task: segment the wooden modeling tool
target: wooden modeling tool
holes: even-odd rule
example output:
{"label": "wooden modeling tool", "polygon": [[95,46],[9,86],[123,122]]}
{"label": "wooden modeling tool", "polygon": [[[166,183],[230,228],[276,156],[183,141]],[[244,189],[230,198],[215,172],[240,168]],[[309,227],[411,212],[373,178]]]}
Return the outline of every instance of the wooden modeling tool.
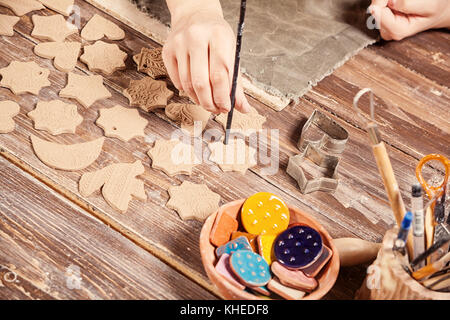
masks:
{"label": "wooden modeling tool", "polygon": [[236,47],[235,60],[233,77],[231,93],[231,108],[228,114],[227,123],[225,133],[224,144],[227,145],[231,128],[234,109],[238,75],[239,75],[240,55],[242,40],[245,16],[246,6],[246,0],[241,0],[240,13],[239,23],[238,26]]}
{"label": "wooden modeling tool", "polygon": [[[354,98],[353,105],[356,112],[366,125],[366,128],[378,168],[384,184],[394,216],[399,227],[406,213],[405,206],[402,198],[400,192],[384,142],[380,139],[377,125],[375,120],[373,92],[370,88],[365,88],[358,92]],[[370,120],[368,121],[360,112],[358,106],[358,100],[366,93],[370,93]],[[409,257],[413,257],[413,240],[412,233],[410,233],[407,240],[407,248]]]}
{"label": "wooden modeling tool", "polygon": [[439,260],[420,269],[414,272],[413,272],[412,276],[417,280],[420,280],[425,278],[443,269],[448,262],[450,262],[450,252],[449,252],[440,259]]}

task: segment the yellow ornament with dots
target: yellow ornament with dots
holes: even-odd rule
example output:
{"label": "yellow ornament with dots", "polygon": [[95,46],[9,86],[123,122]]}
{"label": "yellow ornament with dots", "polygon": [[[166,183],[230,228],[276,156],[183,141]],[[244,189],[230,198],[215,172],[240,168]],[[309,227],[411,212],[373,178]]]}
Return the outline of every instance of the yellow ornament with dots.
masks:
{"label": "yellow ornament with dots", "polygon": [[274,194],[266,192],[261,192],[255,194],[247,199],[244,203],[241,210],[241,218],[242,224],[248,233],[259,235],[277,235],[288,228],[290,218],[289,209],[283,200]]}

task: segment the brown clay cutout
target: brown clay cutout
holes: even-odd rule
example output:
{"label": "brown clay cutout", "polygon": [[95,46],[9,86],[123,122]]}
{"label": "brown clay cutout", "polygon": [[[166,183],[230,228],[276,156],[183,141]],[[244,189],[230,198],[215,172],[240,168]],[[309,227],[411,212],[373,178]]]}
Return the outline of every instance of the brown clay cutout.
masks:
{"label": "brown clay cutout", "polygon": [[142,48],[140,53],[132,57],[135,62],[136,62],[137,66],[137,70],[146,74],[154,79],[156,79],[169,76],[168,74],[162,58],[162,48],[148,49],[150,48]]}
{"label": "brown clay cutout", "polygon": [[19,17],[6,15],[0,14],[0,35],[9,36],[13,36],[14,34],[14,26],[20,19]]}
{"label": "brown clay cutout", "polygon": [[69,16],[72,11],[74,3],[74,0],[39,0],[44,6],[61,14],[65,16]]}
{"label": "brown clay cutout", "polygon": [[244,174],[248,169],[258,164],[255,158],[257,150],[251,147],[246,145],[245,140],[241,139],[230,139],[226,146],[222,141],[214,142],[209,144],[209,149],[211,150],[211,154],[209,160],[215,162],[224,172],[229,171],[236,171]]}
{"label": "brown clay cutout", "polygon": [[[262,130],[264,124],[266,120],[266,117],[260,115],[254,107],[250,107],[250,112],[246,114],[240,112],[236,110],[234,111],[232,124],[231,128],[231,132],[241,133],[245,135],[249,135],[254,132]],[[215,117],[215,120],[222,125],[225,130],[226,128],[227,118],[227,114],[223,113]]]}
{"label": "brown clay cutout", "polygon": [[54,59],[54,64],[55,68],[59,70],[64,72],[68,72],[72,71],[75,67],[80,53],[81,47],[81,43],[75,42],[46,42],[35,45],[34,52],[38,56],[49,59]]}
{"label": "brown clay cutout", "polygon": [[131,106],[137,106],[147,112],[153,111],[158,108],[164,108],[167,104],[168,100],[173,96],[173,92],[168,89],[166,83],[162,81],[155,80],[150,77],[146,77],[139,80],[131,80],[128,88],[124,90],[123,94],[127,97],[129,101]]}
{"label": "brown clay cutout", "polygon": [[189,220],[194,219],[202,222],[219,208],[220,197],[221,196],[211,191],[205,184],[195,184],[186,180],[179,186],[171,186],[168,191],[170,196],[170,198],[166,206],[171,209],[176,210],[182,220]]}
{"label": "brown clay cutout", "polygon": [[112,44],[106,43],[102,41],[96,41],[93,45],[89,45],[84,47],[84,54],[80,58],[81,61],[88,65],[89,70],[97,72],[102,72],[108,75],[112,75],[115,71],[125,69],[125,61],[127,57],[127,53],[121,50],[117,44]]}
{"label": "brown clay cutout", "polygon": [[16,103],[12,101],[1,101],[0,104],[0,134],[2,134],[12,132],[15,128],[15,123],[13,119],[13,117],[14,117],[19,114],[20,110],[20,106]]}
{"label": "brown clay cutout", "polygon": [[107,203],[115,209],[124,212],[128,209],[129,202],[131,201],[133,196],[145,202],[147,198],[144,188],[144,184],[142,180],[138,180],[136,176],[143,174],[145,170],[140,160],[133,163],[121,163],[110,165],[100,170],[83,174],[79,183],[79,190],[82,196],[87,197],[101,188],[102,194]]}
{"label": "brown clay cutout", "polygon": [[[172,120],[178,123],[181,127],[181,129],[185,130],[189,135],[197,136],[201,134],[205,128],[210,118],[211,113],[207,111],[202,107],[197,105],[192,104],[172,103],[165,108],[165,112],[168,117]],[[196,128],[195,125],[198,125],[200,130],[195,131]]]}
{"label": "brown clay cutout", "polygon": [[39,138],[33,135],[30,136],[35,155],[44,163],[52,168],[69,171],[75,171],[84,169],[91,165],[100,155],[104,141],[104,137],[88,142],[70,145],[64,145],[50,142]]}
{"label": "brown clay cutout", "polygon": [[44,40],[59,42],[63,42],[69,35],[73,34],[78,33],[78,29],[73,25],[67,22],[61,14],[55,14],[57,15],[47,16],[33,15],[32,20],[34,27],[31,36],[39,39]]}
{"label": "brown clay cutout", "polygon": [[86,76],[73,73],[69,73],[67,86],[59,92],[59,96],[65,98],[71,98],[77,101],[86,108],[88,108],[97,101],[111,97],[111,94],[103,84],[103,77],[99,75],[92,75]]}
{"label": "brown clay cutout", "polygon": [[50,72],[49,70],[38,66],[34,61],[28,62],[24,62],[12,61],[9,66],[0,70],[0,74],[2,78],[0,82],[0,86],[10,89],[16,96],[25,93],[30,93],[38,96],[40,90],[44,87],[52,85],[51,84],[48,79]]}
{"label": "brown clay cutout", "polygon": [[88,41],[94,41],[102,39],[103,37],[107,37],[110,40],[121,40],[125,38],[125,32],[119,27],[114,23],[101,16],[97,14],[95,14],[84,27],[81,32],[81,37]]}
{"label": "brown clay cutout", "polygon": [[76,127],[83,122],[83,117],[78,113],[76,105],[68,104],[58,100],[52,100],[54,101],[44,102],[42,101],[38,102],[35,109],[27,114],[33,121],[35,129],[48,131],[51,135],[58,135],[64,133],[75,133]]}
{"label": "brown clay cutout", "polygon": [[10,9],[18,16],[22,16],[32,11],[44,9],[44,6],[39,2],[35,0],[0,0],[0,6],[2,6],[6,7]]}
{"label": "brown clay cutout", "polygon": [[99,112],[100,116],[95,123],[104,130],[105,136],[119,139],[126,142],[136,137],[145,137],[144,130],[148,123],[148,121],[140,115],[137,109],[125,108],[119,105],[114,106],[116,107],[100,109]]}

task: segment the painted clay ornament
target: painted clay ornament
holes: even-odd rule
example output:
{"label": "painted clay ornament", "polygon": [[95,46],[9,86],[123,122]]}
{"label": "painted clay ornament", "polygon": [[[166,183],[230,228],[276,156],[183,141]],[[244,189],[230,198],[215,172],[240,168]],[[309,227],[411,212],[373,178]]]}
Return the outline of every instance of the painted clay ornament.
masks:
{"label": "painted clay ornament", "polygon": [[11,101],[1,101],[0,104],[0,134],[8,133],[13,131],[15,128],[15,123],[13,119],[13,117],[14,117],[19,114],[20,110],[20,106],[15,102]]}
{"label": "painted clay ornament", "polygon": [[150,48],[142,48],[140,53],[132,57],[135,62],[136,62],[137,66],[137,70],[146,74],[154,79],[156,79],[169,76],[168,74],[162,58],[162,48],[148,49]]}
{"label": "painted clay ornament", "polygon": [[283,231],[288,227],[290,216],[289,209],[282,199],[271,193],[261,192],[253,195],[246,200],[243,205],[241,211],[241,220],[244,227],[247,232],[252,234],[261,235],[272,234],[276,235]]}
{"label": "painted clay ornament", "polygon": [[51,84],[48,79],[50,72],[49,70],[38,66],[34,61],[26,62],[12,61],[9,66],[0,70],[0,74],[2,78],[0,82],[0,86],[10,89],[15,95],[27,93],[38,95],[40,90],[44,87],[52,85]]}
{"label": "painted clay ornament", "polygon": [[147,196],[144,189],[144,182],[136,178],[138,175],[142,175],[145,171],[144,167],[140,161],[136,161],[133,163],[123,163],[113,164],[97,171],[86,173],[82,175],[79,184],[79,188],[80,194],[86,197],[90,196],[91,194],[100,189],[105,201],[113,208],[122,212],[126,212],[128,208],[129,204],[133,197],[143,201],[147,200]]}
{"label": "painted clay ornament", "polygon": [[31,36],[43,40],[58,42],[63,42],[69,35],[78,33],[77,27],[73,25],[66,21],[62,15],[58,14],[57,15],[47,16],[33,15],[32,20],[34,27]]}
{"label": "painted clay ornament", "polygon": [[306,276],[311,277],[316,277],[331,258],[333,253],[331,249],[324,245],[323,244],[323,249],[321,254],[319,258],[310,266],[306,268],[302,269],[302,270]]}
{"label": "painted clay ornament", "polygon": [[231,234],[231,239],[233,240],[239,237],[243,236],[247,238],[254,252],[258,252],[258,245],[257,241],[258,235],[254,235],[249,233],[238,231],[233,231]]}
{"label": "painted clay ornament", "polygon": [[204,184],[195,184],[185,180],[180,186],[171,186],[168,191],[170,198],[166,205],[167,207],[176,211],[182,220],[189,220],[194,219],[202,222],[208,218],[213,213],[219,209],[220,195],[213,192]]}
{"label": "painted clay ornament", "polygon": [[230,266],[229,260],[230,256],[228,254],[225,254],[221,255],[215,267],[215,270],[233,284],[233,285],[241,290],[245,290],[245,286],[240,283],[237,278],[233,273]]}
{"label": "painted clay ornament", "polygon": [[74,74],[76,73],[68,73],[68,81],[66,87],[59,92],[59,96],[65,98],[69,98],[74,99],[86,108],[88,108],[97,101],[104,99],[110,98],[111,94],[103,84],[103,77],[99,75],[89,75],[89,76]]}
{"label": "painted clay ornament", "polygon": [[269,290],[288,300],[298,300],[302,299],[305,295],[306,293],[303,291],[297,289],[291,288],[287,286],[282,284],[277,278],[272,278],[274,279],[271,279],[267,286]]}
{"label": "painted clay ornament", "polygon": [[14,34],[14,26],[20,19],[19,17],[6,15],[0,14],[0,35],[7,36],[13,36]]}
{"label": "painted clay ornament", "polygon": [[44,6],[39,2],[35,0],[0,0],[0,6],[2,6],[6,7],[10,9],[18,16],[22,16],[32,11],[44,9]]}
{"label": "painted clay ornament", "polygon": [[210,242],[214,245],[218,247],[226,244],[230,239],[232,233],[238,230],[238,221],[225,210],[218,212],[213,226],[211,230],[210,237]]}
{"label": "painted clay ornament", "polygon": [[252,249],[248,240],[246,237],[242,236],[243,237],[240,237],[230,241],[224,245],[221,246],[216,249],[216,256],[219,257],[224,254],[226,254],[230,255],[234,252],[240,250],[247,250],[252,251]]}
{"label": "painted clay ornament", "polygon": [[102,150],[104,140],[104,136],[95,140],[83,143],[68,145],[60,144],[47,141],[32,135],[30,135],[32,146],[37,157],[45,164],[53,168],[68,171],[75,171],[84,169],[91,165],[99,156]]}
{"label": "painted clay ornament", "polygon": [[148,121],[140,115],[137,109],[126,108],[119,105],[112,108],[104,108],[99,110],[100,115],[96,122],[96,124],[104,130],[105,136],[110,137],[117,138],[125,142],[137,137],[145,137],[144,130],[148,123]]}
{"label": "painted clay ornament", "polygon": [[311,277],[306,276],[303,271],[299,270],[291,270],[284,267],[278,262],[276,261],[271,264],[271,269],[273,273],[283,285],[296,289],[309,292],[313,291],[318,285],[317,280]]}
{"label": "painted clay ornament", "polygon": [[83,122],[83,117],[78,113],[76,104],[67,104],[58,100],[55,100],[46,102],[42,101],[38,102],[35,109],[26,115],[33,120],[35,129],[40,130],[44,130],[53,135],[58,135],[64,133],[75,133],[76,127]]}
{"label": "painted clay ornament", "polygon": [[265,260],[258,254],[251,251],[245,250],[240,250],[233,253],[230,258],[230,262],[231,268],[234,274],[239,278],[240,282],[247,286],[256,287],[260,287],[265,285],[271,280],[271,275],[269,266]]}
{"label": "painted clay ornament", "polygon": [[196,157],[194,148],[189,144],[184,143],[179,140],[173,139],[171,140],[157,140],[153,148],[148,151],[148,155],[152,160],[152,167],[161,170],[169,176],[180,174],[192,175],[192,169],[198,164],[200,164],[200,160]]}
{"label": "painted clay ornament", "polygon": [[226,146],[222,141],[210,143],[208,146],[211,152],[209,160],[217,164],[223,172],[231,171],[235,171],[244,174],[248,169],[258,164],[255,158],[257,150],[247,145],[243,139],[231,139]]}
{"label": "painted clay ornament", "polygon": [[273,248],[276,237],[277,236],[272,234],[270,235],[259,235],[257,239],[258,243],[259,254],[264,258],[269,265],[270,266],[275,259],[274,252]]}
{"label": "painted clay ornament", "polygon": [[[249,113],[244,114],[236,110],[233,115],[233,119],[230,132],[240,133],[246,136],[248,136],[255,132],[261,131],[266,120],[266,117],[260,115],[255,108],[251,107]],[[223,113],[215,117],[215,120],[221,124],[225,130],[226,128],[227,118],[227,114]]]}
{"label": "painted clay ornament", "polygon": [[94,41],[102,39],[103,37],[107,37],[110,40],[121,40],[125,38],[125,32],[119,27],[114,23],[97,14],[95,14],[84,27],[81,32],[81,37],[88,41]]}
{"label": "painted clay ornament", "polygon": [[77,42],[45,42],[36,45],[34,49],[34,53],[39,56],[45,58],[50,59],[54,59],[54,64],[55,68],[59,70],[64,72],[68,72],[72,71],[75,67],[81,50],[81,43]]}
{"label": "painted clay ornament", "polygon": [[87,65],[90,71],[98,72],[102,72],[107,75],[112,75],[115,71],[125,69],[125,61],[127,58],[127,53],[121,50],[117,44],[110,44],[102,41],[98,41],[91,45],[85,46],[83,55],[80,58],[81,61]]}
{"label": "painted clay ornament", "polygon": [[39,0],[44,6],[61,14],[65,16],[69,16],[72,11],[74,3],[74,0]]}
{"label": "painted clay ornament", "polygon": [[158,108],[164,108],[167,104],[168,100],[173,96],[173,92],[167,89],[167,84],[163,81],[154,80],[150,77],[146,77],[139,80],[131,80],[128,88],[124,90],[123,94],[127,97],[131,106],[137,106],[147,112],[153,111]]}
{"label": "painted clay ornament", "polygon": [[179,124],[182,130],[183,130],[192,136],[200,136],[207,124],[211,116],[211,112],[206,111],[203,107],[194,104],[172,103],[165,108],[165,113],[167,117]]}

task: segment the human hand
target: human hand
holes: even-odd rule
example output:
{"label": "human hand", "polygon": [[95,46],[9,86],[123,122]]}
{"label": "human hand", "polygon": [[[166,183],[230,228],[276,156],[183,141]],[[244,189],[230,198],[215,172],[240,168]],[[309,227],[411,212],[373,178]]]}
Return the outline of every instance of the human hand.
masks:
{"label": "human hand", "polygon": [[[180,10],[180,15],[172,14],[172,27],[171,32],[163,48],[163,59],[169,75],[175,87],[183,91],[196,103],[202,106],[207,110],[216,114],[230,112],[231,104],[230,94],[234,67],[235,45],[236,38],[229,24],[223,19],[222,12],[214,9],[206,8],[194,8],[190,7],[189,10]],[[248,112],[250,107],[244,93],[239,75],[238,87],[237,85],[235,108],[244,113]]]}
{"label": "human hand", "polygon": [[372,0],[372,4],[369,8],[369,12],[374,16],[382,38],[386,40],[400,40],[425,30],[436,28],[446,28],[450,27],[450,0]]}

